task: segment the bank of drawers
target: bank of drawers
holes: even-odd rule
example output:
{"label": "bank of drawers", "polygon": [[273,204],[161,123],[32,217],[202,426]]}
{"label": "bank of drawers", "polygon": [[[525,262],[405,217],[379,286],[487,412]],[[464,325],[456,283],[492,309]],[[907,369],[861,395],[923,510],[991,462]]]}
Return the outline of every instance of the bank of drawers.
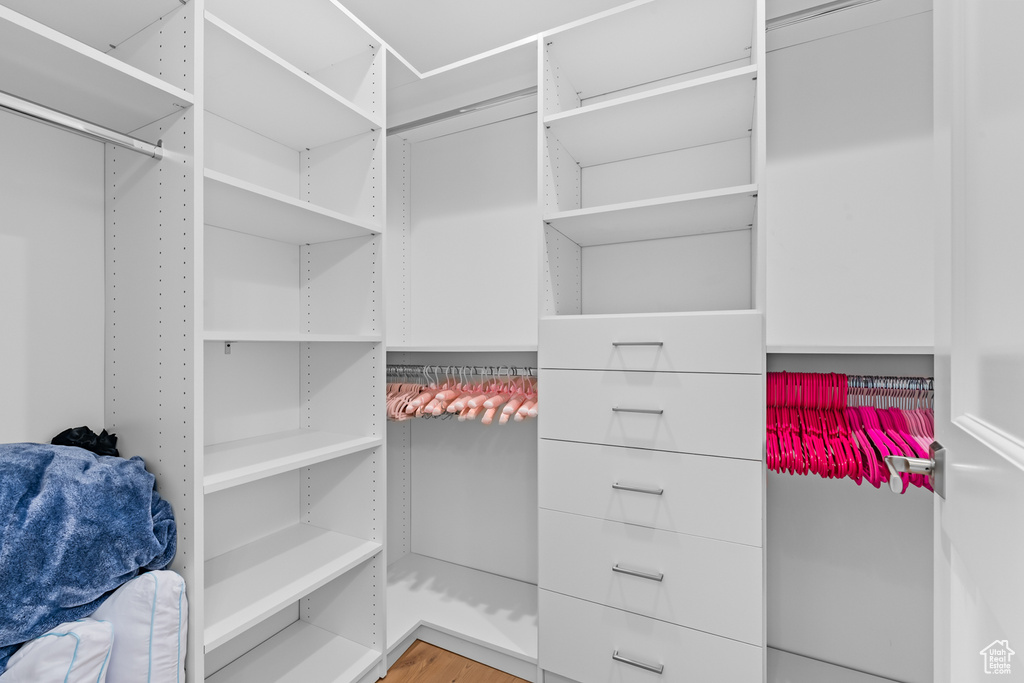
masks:
{"label": "bank of drawers", "polygon": [[[674,680],[759,681],[761,676],[763,635],[763,351],[761,315],[753,312],[563,318],[542,321],[539,360],[545,407],[539,422],[540,636],[540,667],[566,678],[580,682]],[[663,678],[648,669],[665,666]]]}

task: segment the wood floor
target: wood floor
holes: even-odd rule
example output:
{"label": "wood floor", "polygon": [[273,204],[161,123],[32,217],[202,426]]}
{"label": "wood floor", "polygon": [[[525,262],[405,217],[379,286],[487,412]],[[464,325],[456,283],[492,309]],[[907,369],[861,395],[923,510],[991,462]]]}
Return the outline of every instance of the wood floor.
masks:
{"label": "wood floor", "polygon": [[528,683],[521,679],[421,641],[417,640],[389,670],[383,683]]}

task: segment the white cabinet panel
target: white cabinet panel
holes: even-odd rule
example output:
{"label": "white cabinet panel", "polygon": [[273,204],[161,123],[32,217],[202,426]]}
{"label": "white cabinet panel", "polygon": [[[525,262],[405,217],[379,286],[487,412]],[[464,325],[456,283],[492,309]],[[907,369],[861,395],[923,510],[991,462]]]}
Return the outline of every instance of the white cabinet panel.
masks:
{"label": "white cabinet panel", "polygon": [[544,508],[758,546],[762,544],[762,465],[756,461],[547,440],[541,439],[539,447],[539,505]]}
{"label": "white cabinet panel", "polygon": [[544,319],[540,325],[539,366],[543,368],[633,370],[677,372],[761,373],[763,369],[762,320],[761,314],[753,311],[696,314],[634,315]]}
{"label": "white cabinet panel", "polygon": [[[540,633],[540,664],[543,669],[586,683],[650,683],[654,681],[693,681],[723,683],[749,683],[762,679],[762,648],[754,646],[540,589],[540,617],[544,626]],[[661,676],[633,665],[614,660],[613,654],[664,669]]]}
{"label": "white cabinet panel", "polygon": [[724,375],[646,372],[541,370],[541,383],[545,407],[540,417],[539,431],[542,438],[628,446],[760,460],[763,437],[763,411],[762,377],[758,375]]}
{"label": "white cabinet panel", "polygon": [[762,552],[760,548],[559,512],[540,510],[540,587],[749,643],[760,643],[762,631]]}

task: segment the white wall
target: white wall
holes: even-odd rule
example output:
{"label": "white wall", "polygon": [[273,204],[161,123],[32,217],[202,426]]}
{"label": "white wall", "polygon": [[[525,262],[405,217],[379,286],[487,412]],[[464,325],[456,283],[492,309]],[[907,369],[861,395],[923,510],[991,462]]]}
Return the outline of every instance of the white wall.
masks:
{"label": "white wall", "polygon": [[0,259],[0,442],[34,441],[47,442],[64,428],[88,425],[97,432],[104,427],[104,163],[102,144],[6,113],[0,113]]}
{"label": "white wall", "polygon": [[931,16],[929,12],[776,50],[768,55],[768,194],[767,345],[772,346],[929,346],[933,344],[932,130]]}
{"label": "white wall", "polygon": [[[536,120],[533,114],[414,144],[411,148],[407,215],[411,223],[405,260],[408,275],[408,343],[415,345],[518,346],[537,344],[539,216],[536,200]],[[402,294],[401,283],[394,283],[394,274],[388,284],[389,308]],[[399,245],[389,235],[388,256],[394,258]],[[389,208],[389,222],[396,216],[396,207]],[[389,344],[398,341],[389,329]],[[389,328],[398,322],[389,318]],[[389,175],[394,178],[397,167]]]}

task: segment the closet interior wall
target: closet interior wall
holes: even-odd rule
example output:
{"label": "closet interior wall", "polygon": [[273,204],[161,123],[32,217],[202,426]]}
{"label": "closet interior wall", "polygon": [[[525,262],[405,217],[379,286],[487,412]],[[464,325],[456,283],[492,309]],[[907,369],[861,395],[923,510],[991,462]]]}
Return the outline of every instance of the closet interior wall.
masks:
{"label": "closet interior wall", "polygon": [[[883,1],[769,32],[768,165],[769,206],[767,308],[768,371],[831,372],[877,375],[932,376],[933,312],[931,3]],[[862,483],[767,473],[767,635],[769,647],[906,683],[926,683],[932,679],[932,493],[916,488],[901,496]]]}

